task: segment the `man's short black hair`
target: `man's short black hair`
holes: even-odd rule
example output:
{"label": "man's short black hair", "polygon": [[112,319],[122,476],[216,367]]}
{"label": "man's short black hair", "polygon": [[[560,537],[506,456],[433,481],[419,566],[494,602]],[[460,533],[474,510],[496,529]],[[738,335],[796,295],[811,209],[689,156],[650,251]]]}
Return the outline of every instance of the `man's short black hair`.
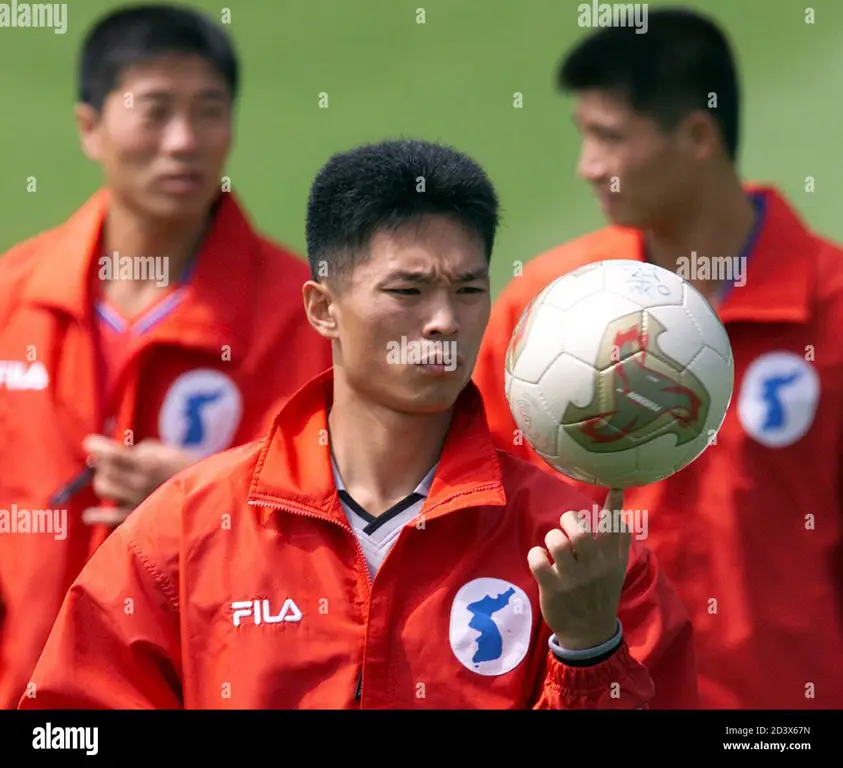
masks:
{"label": "man's short black hair", "polygon": [[223,30],[197,11],[174,5],[149,4],[124,7],[100,19],[87,35],[82,46],[78,88],[78,99],[100,111],[108,94],[118,85],[125,70],[134,65],[143,64],[163,55],[172,53],[201,56],[211,64],[227,84],[232,100],[236,100],[239,84],[239,65],[232,42]]}
{"label": "man's short black hair", "polygon": [[[668,131],[693,111],[705,111],[716,121],[721,132],[725,150],[733,163],[736,159],[739,140],[739,84],[732,50],[724,32],[710,19],[694,11],[677,9],[659,9],[648,14],[647,33],[637,35],[635,27],[614,27],[603,29],[583,41],[566,56],[558,72],[558,84],[563,92],[577,92],[593,89],[616,93],[624,98],[636,112],[652,118]],[[711,94],[716,95],[716,103],[710,103]]]}
{"label": "man's short black hair", "polygon": [[346,277],[357,263],[366,258],[365,251],[373,234],[384,231],[391,232],[426,215],[436,214],[447,216],[465,227],[482,241],[488,263],[491,257],[499,221],[499,203],[493,184],[479,165],[464,154],[450,147],[421,140],[404,139],[364,145],[335,155],[322,167],[312,184],[307,206],[306,229],[307,254],[313,279]]}

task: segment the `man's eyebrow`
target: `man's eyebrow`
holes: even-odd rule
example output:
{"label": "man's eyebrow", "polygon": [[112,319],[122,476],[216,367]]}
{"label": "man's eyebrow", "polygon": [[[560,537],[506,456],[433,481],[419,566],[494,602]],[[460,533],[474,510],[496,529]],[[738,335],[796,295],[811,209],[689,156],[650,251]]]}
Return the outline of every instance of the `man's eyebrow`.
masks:
{"label": "man's eyebrow", "polygon": [[[154,90],[152,91],[142,92],[136,95],[135,99],[142,102],[167,101],[171,100],[175,97],[173,93],[161,90]],[[205,89],[197,94],[197,98],[208,100],[225,100],[227,96],[224,89],[214,87]]]}
{"label": "man's eyebrow", "polygon": [[387,276],[387,281],[395,281],[419,283],[424,283],[429,282],[433,279],[430,273],[422,271],[409,271],[399,270],[391,273]]}
{"label": "man's eyebrow", "polygon": [[471,282],[488,278],[489,274],[488,269],[484,267],[457,274],[455,277],[455,282]]}
{"label": "man's eyebrow", "polygon": [[[431,273],[424,271],[409,271],[399,270],[389,274],[387,279],[391,280],[415,283],[428,283],[433,281],[433,277]],[[460,283],[471,282],[488,278],[488,269],[484,268],[480,268],[465,272],[459,273],[454,276],[453,281]]]}

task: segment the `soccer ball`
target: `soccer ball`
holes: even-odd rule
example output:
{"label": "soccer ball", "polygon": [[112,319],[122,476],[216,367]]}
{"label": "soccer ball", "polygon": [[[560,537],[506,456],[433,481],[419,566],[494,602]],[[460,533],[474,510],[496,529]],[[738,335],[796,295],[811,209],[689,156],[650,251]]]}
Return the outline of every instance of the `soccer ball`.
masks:
{"label": "soccer ball", "polygon": [[525,440],[554,469],[576,480],[602,487],[627,488],[657,482],[688,466],[715,442],[732,397],[734,382],[733,356],[727,332],[710,304],[686,280],[664,268],[636,261],[610,260],[584,266],[555,280],[540,292],[524,310],[509,343],[505,364],[505,391],[515,422]]}

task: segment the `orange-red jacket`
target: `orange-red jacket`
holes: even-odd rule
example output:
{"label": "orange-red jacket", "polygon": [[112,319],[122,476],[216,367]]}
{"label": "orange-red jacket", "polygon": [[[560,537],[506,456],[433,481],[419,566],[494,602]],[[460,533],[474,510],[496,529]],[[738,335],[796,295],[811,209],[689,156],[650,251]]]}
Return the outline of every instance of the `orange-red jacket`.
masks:
{"label": "orange-red jacket", "polygon": [[331,366],[329,346],[308,326],[300,290],[309,273],[304,262],[255,233],[233,197],[224,196],[178,307],[144,335],[122,375],[114,401],[103,403],[97,373],[92,286],[99,266],[97,249],[109,195],[101,190],[63,225],[14,247],[0,259],[0,489],[0,708],[16,708],[69,585],[111,529],[82,524],[81,511],[97,502],[89,483],[61,497],[55,495],[86,468],[82,439],[90,433],[106,433],[119,440],[155,438],[185,446],[200,456],[251,440],[266,432],[282,401],[313,376]]}
{"label": "orange-red jacket", "polygon": [[[718,312],[731,340],[736,365],[734,397],[717,440],[695,463],[662,482],[625,492],[624,507],[648,511],[648,544],[687,606],[694,622],[702,707],[776,709],[843,708],[843,522],[841,471],[843,440],[843,250],[810,232],[775,188],[751,186],[765,198],[766,214],[759,236],[745,263],[745,285],[735,286]],[[489,422],[497,445],[547,469],[543,461],[520,439],[504,393],[504,358],[515,324],[529,301],[554,279],[583,265],[607,259],[644,259],[640,232],[609,226],[536,257],[502,292],[493,310],[474,376],[486,403]],[[606,491],[568,481],[596,500]]]}
{"label": "orange-red jacket", "polygon": [[[267,439],[211,457],[179,475],[156,491],[98,551],[70,590],[33,677],[35,695],[22,698],[20,708],[210,708],[217,709],[540,708],[641,708],[647,706],[693,706],[697,698],[690,619],[646,550],[634,545],[620,615],[627,638],[613,656],[592,667],[565,667],[549,652],[550,631],[539,614],[538,588],[527,563],[528,549],[541,542],[566,508],[581,509],[585,499],[556,478],[493,447],[476,387],[463,391],[420,518],[406,525],[373,579],[339,502],[326,439],[333,378],[330,370],[304,387],[282,410]],[[490,590],[501,583],[518,598],[499,624],[507,670],[478,674],[470,660],[477,634],[454,605],[464,585],[480,597],[486,580]]]}

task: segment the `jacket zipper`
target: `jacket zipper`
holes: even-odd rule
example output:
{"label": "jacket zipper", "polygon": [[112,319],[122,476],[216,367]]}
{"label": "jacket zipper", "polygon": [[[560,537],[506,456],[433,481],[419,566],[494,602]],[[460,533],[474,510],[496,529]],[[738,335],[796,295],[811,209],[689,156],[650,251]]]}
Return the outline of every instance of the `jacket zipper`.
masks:
{"label": "jacket zipper", "polygon": [[[373,580],[362,547],[352,529],[348,526],[333,520],[326,520],[341,528],[351,535],[358,555],[358,562],[362,563],[366,574],[369,593],[367,597],[367,606],[366,626],[368,630],[368,613],[373,585]],[[280,510],[301,516],[326,521],[324,517],[269,502],[257,500],[248,502],[251,505],[276,510]],[[354,690],[354,700],[360,702],[362,698],[363,668],[361,664]]]}
{"label": "jacket zipper", "polygon": [[[67,503],[78,493],[91,484],[95,473],[92,467],[88,465],[87,460],[77,473],[60,487],[52,492],[49,498],[50,507],[58,507]],[[101,391],[101,378],[99,370],[100,357],[98,349],[94,346],[92,357],[92,364],[94,368],[95,391],[93,425],[97,432],[102,430],[101,421],[102,402]],[[87,316],[81,324],[89,340],[95,338],[94,325]],[[81,446],[68,438],[65,443],[74,453],[81,452]],[[58,370],[58,361],[61,354],[61,346],[55,353],[52,363],[53,370]],[[62,341],[67,334],[68,325],[62,329]],[[77,322],[71,319],[71,323]]]}
{"label": "jacket zipper", "polygon": [[[111,410],[112,402],[105,401],[108,393],[103,390],[104,382],[100,374],[100,349],[96,347],[94,357],[96,385],[95,414],[94,420],[97,425],[97,431],[112,439],[116,439],[116,422],[113,429],[106,431],[107,421],[105,414]],[[88,463],[72,478],[60,488],[54,492],[50,500],[50,504],[55,507],[68,502],[73,497],[92,483],[96,471]],[[119,379],[115,384],[115,393],[123,389],[130,372],[135,367],[142,356],[152,345],[147,345],[137,350],[125,363]],[[91,323],[86,323],[85,330],[91,338],[96,337],[96,332],[93,328]]]}

